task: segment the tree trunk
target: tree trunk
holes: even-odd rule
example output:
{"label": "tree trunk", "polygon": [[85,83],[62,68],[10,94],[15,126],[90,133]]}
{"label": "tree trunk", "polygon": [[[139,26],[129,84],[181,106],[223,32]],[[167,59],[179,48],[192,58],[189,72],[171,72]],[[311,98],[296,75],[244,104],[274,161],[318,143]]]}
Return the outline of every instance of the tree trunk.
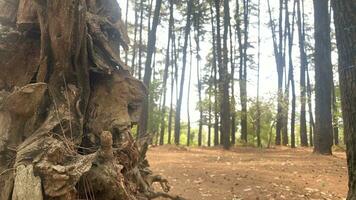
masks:
{"label": "tree trunk", "polygon": [[221,132],[222,144],[225,150],[230,148],[230,130],[231,126],[230,109],[229,86],[230,81],[228,71],[228,46],[227,41],[229,30],[230,19],[229,8],[229,0],[224,0],[224,24],[223,47],[223,64],[219,66],[219,74],[220,102],[221,128]]}
{"label": "tree trunk", "polygon": [[[292,93],[292,102],[291,109],[292,107],[291,114],[291,147],[294,148],[296,147],[295,136],[295,119],[296,113],[295,115],[296,107],[296,94],[295,89],[294,72],[294,68],[292,56],[293,54],[293,45],[294,31],[295,13],[296,1],[294,1],[293,8],[292,21],[292,25],[291,29],[289,24],[287,28],[288,38],[288,54],[289,62],[288,60],[289,66],[289,76],[288,80],[289,80],[288,88],[289,88],[289,84],[291,85]],[[288,17],[288,23],[289,21],[289,15]]]}
{"label": "tree trunk", "polygon": [[334,145],[339,145],[339,130],[338,113],[339,113],[337,104],[336,90],[334,85],[334,81],[333,80],[332,91],[332,102],[333,100],[332,106],[333,124],[333,129]]}
{"label": "tree trunk", "polygon": [[236,141],[236,109],[235,111],[236,106],[235,93],[235,88],[234,83],[235,85],[235,78],[234,80],[235,74],[235,69],[234,56],[233,58],[234,53],[233,40],[232,27],[230,22],[229,25],[229,29],[230,47],[230,58],[231,76],[231,145],[235,145]]}
{"label": "tree trunk", "polygon": [[209,103],[208,120],[208,147],[212,146],[211,145],[211,136],[212,120],[212,92],[213,82],[212,84],[213,76],[213,68],[212,66],[210,75],[209,79],[208,94]]}
{"label": "tree trunk", "polygon": [[356,85],[354,80],[356,79],[356,53],[355,49],[356,39],[356,30],[354,27],[356,23],[355,2],[351,0],[333,0],[334,18],[336,33],[337,45],[339,57],[339,75],[341,95],[341,99],[344,127],[344,132],[346,136],[346,142],[347,151],[346,151],[348,163],[349,183],[349,190],[347,198],[348,200],[352,200],[356,199],[356,179],[355,175],[356,163],[356,125],[355,121],[356,105],[355,98],[356,100]]}
{"label": "tree trunk", "polygon": [[200,71],[201,71],[200,66],[200,32],[201,34],[200,28],[201,30],[200,23],[200,19],[202,15],[200,9],[199,10],[200,4],[199,0],[198,0],[196,10],[197,8],[198,13],[195,14],[196,18],[195,20],[194,18],[195,23],[194,24],[196,31],[195,37],[196,47],[196,54],[197,74],[197,79],[198,99],[198,106],[200,117],[199,115],[199,120],[198,139],[198,146],[201,146],[202,144],[202,137],[203,121],[203,117],[202,98],[202,85]]}
{"label": "tree trunk", "polygon": [[289,19],[289,5],[288,7],[289,2],[284,0],[285,18],[284,34],[283,39],[283,49],[282,56],[283,60],[284,76],[284,83],[285,89],[284,87],[283,102],[283,112],[282,125],[282,145],[286,147],[289,143],[288,128],[288,124],[289,104],[289,91],[290,89],[289,84],[289,80],[287,76],[286,55],[287,41],[287,37],[288,27],[290,26]]}
{"label": "tree trunk", "polygon": [[260,56],[261,54],[260,49],[261,43],[260,24],[260,7],[261,3],[260,0],[258,0],[258,55],[257,60],[258,58],[257,65],[257,94],[256,103],[257,109],[256,107],[257,112],[256,127],[257,145],[257,147],[262,147],[261,142],[261,136],[260,138],[261,132],[261,119],[260,100]]}
{"label": "tree trunk", "polygon": [[313,114],[312,105],[311,100],[312,102],[312,92],[310,80],[308,66],[306,71],[307,75],[307,88],[308,104],[309,122],[309,142],[310,146],[313,146],[314,144],[314,134],[315,126]]}
{"label": "tree trunk", "polygon": [[166,53],[165,70],[164,68],[163,83],[163,104],[161,116],[161,120],[160,139],[160,145],[163,145],[164,143],[165,122],[166,108],[165,104],[166,104],[167,83],[168,77],[168,73],[170,61],[170,47],[172,46],[170,42],[172,37],[173,27],[174,18],[173,17],[173,2],[174,1],[170,0],[170,12],[169,25],[168,36]]}
{"label": "tree trunk", "polygon": [[[276,30],[276,26],[272,18],[272,13],[270,4],[270,0],[267,1],[268,5],[268,9],[271,27],[272,38],[273,42],[273,46],[278,78],[278,99],[277,112],[276,129],[276,133],[275,144],[280,146],[281,142],[281,135],[283,116],[283,99],[284,101],[282,88],[283,86],[283,68],[282,47],[282,34],[280,32],[279,36],[279,46],[277,42]],[[282,12],[283,2],[280,0],[280,18],[282,18]],[[280,19],[279,22],[279,32],[283,31],[282,30],[282,20]]]}
{"label": "tree trunk", "polygon": [[184,79],[185,74],[186,64],[187,51],[188,43],[188,38],[190,34],[191,26],[191,16],[192,12],[193,0],[189,0],[187,3],[187,16],[185,30],[184,37],[183,54],[183,58],[182,62],[183,62],[180,85],[179,96],[177,100],[176,108],[175,125],[175,129],[174,133],[175,137],[175,144],[179,146],[180,140],[180,128],[181,108],[183,95],[184,83],[185,77]]}
{"label": "tree trunk", "polygon": [[[168,144],[171,144],[172,128],[173,109],[173,93],[174,89],[175,81],[178,82],[177,76],[178,71],[177,66],[177,58],[178,58],[177,54],[175,37],[175,33],[173,31],[172,38],[172,51],[171,56],[173,63],[172,62],[171,75],[171,91],[170,98],[171,96],[170,107],[169,117],[168,126]],[[173,27],[172,29],[174,29]],[[174,25],[173,26],[174,28]]]}
{"label": "tree trunk", "polygon": [[[156,35],[157,27],[159,23],[160,14],[161,6],[161,0],[156,0],[154,15],[152,26],[152,28],[149,33],[147,48],[147,53],[145,67],[145,72],[143,80],[143,82],[149,91],[150,86],[152,71],[152,57],[156,50]],[[140,137],[147,134],[148,124],[148,116],[150,97],[149,99],[150,94],[146,97],[145,97],[141,116],[139,126],[140,124],[140,128],[139,137]]]}
{"label": "tree trunk", "polygon": [[[125,29],[128,30],[128,21],[129,5],[129,1],[131,0],[126,0],[126,5],[125,20]],[[125,51],[125,64],[128,65],[128,51]]]}
{"label": "tree trunk", "polygon": [[332,153],[331,148],[333,144],[332,114],[331,112],[332,107],[332,82],[333,78],[332,74],[331,53],[330,25],[328,8],[328,1],[314,0],[314,11],[315,39],[315,80],[316,89],[315,94],[316,98],[315,107],[315,129],[314,152],[318,153],[331,155]]}
{"label": "tree trunk", "polygon": [[187,146],[190,146],[191,132],[191,128],[190,113],[190,109],[189,107],[190,103],[190,99],[191,81],[192,63],[193,53],[191,41],[191,35],[189,38],[189,45],[190,55],[189,60],[190,58],[189,65],[189,72],[188,85],[187,102],[187,142]]}
{"label": "tree trunk", "polygon": [[303,26],[302,28],[302,17],[300,1],[302,0],[297,0],[297,14],[298,18],[297,22],[298,28],[299,41],[300,57],[300,98],[301,102],[300,121],[300,132],[301,146],[308,146],[307,130],[306,121],[306,77],[305,79],[307,60],[305,50],[305,40],[303,32],[304,28]]}
{"label": "tree trunk", "polygon": [[[143,54],[142,56],[143,38],[143,17],[144,3],[143,5],[144,0],[140,0],[140,18],[139,35],[139,42],[138,49],[139,47],[138,60],[138,65],[137,69],[138,79],[141,80],[142,80],[142,60]],[[140,133],[139,134],[140,136]]]}
{"label": "tree trunk", "polygon": [[220,145],[219,144],[219,125],[218,106],[218,99],[217,80],[217,53],[215,28],[214,23],[213,6],[212,4],[214,3],[210,3],[210,11],[211,17],[210,15],[211,20],[212,34],[212,41],[213,61],[212,66],[213,70],[213,74],[214,94],[214,146]]}
{"label": "tree trunk", "polygon": [[136,59],[135,61],[136,57],[137,43],[137,39],[138,23],[138,9],[136,8],[137,6],[137,0],[135,0],[135,22],[134,27],[135,25],[134,32],[134,39],[132,47],[133,47],[132,59],[131,64],[132,74],[135,75],[136,73]]}
{"label": "tree trunk", "polygon": [[[45,0],[37,1],[21,0],[13,5],[19,8],[3,16],[4,3],[0,0],[1,26],[5,28],[0,39],[0,105],[0,169],[2,173],[0,178],[1,200],[16,199],[83,199],[89,195],[96,199],[151,199],[158,196],[177,198],[164,193],[154,192],[152,182],[161,182],[164,190],[168,191],[167,180],[148,172],[148,164],[145,156],[147,145],[144,140],[135,142],[131,134],[131,126],[139,120],[142,102],[147,93],[143,84],[130,75],[129,69],[120,58],[120,46],[127,50],[129,42],[117,1],[65,0]],[[5,25],[6,19],[12,23]]]}
{"label": "tree trunk", "polygon": [[[245,60],[244,51],[244,47],[242,43],[242,36],[241,23],[239,9],[240,9],[239,2],[238,0],[236,2],[237,7],[236,12],[235,19],[237,20],[236,29],[237,34],[238,38],[239,48],[240,59],[239,76],[240,98],[241,104],[241,137],[240,137],[243,142],[247,143],[247,101],[245,88],[245,83],[244,76],[245,78],[244,71],[244,58]],[[245,9],[244,7],[244,11],[245,13]]]}
{"label": "tree trunk", "polygon": [[282,27],[283,17],[283,0],[279,0],[279,15],[278,22],[279,20],[278,27],[278,33],[279,35],[278,40],[279,38],[278,47],[278,55],[277,62],[278,62],[277,66],[278,86],[278,100],[277,111],[276,132],[276,145],[281,145],[283,122],[284,109],[283,104],[284,99],[283,92],[283,64],[282,49],[283,31]]}

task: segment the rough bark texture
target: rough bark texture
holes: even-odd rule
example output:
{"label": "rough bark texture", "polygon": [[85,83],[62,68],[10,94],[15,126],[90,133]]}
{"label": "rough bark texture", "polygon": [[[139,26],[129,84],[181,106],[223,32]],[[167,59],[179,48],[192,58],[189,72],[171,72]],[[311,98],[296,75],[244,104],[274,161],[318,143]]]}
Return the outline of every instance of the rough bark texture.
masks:
{"label": "rough bark texture", "polygon": [[120,46],[127,50],[129,41],[121,17],[119,5],[115,0],[104,1],[100,0],[26,0],[14,1],[0,0],[0,84],[0,200],[17,199],[138,199],[151,199],[160,196],[178,199],[165,193],[155,192],[152,187],[152,182],[160,182],[164,191],[168,191],[167,181],[161,177],[152,175],[145,157],[147,143],[134,141],[131,135],[131,123],[136,123],[140,114],[142,101],[146,95],[146,89],[141,82],[131,76],[126,65],[121,61],[119,51]]}
{"label": "rough bark texture", "polygon": [[219,80],[220,98],[220,102],[221,128],[220,126],[221,134],[221,142],[225,150],[226,149],[230,148],[231,119],[230,116],[231,115],[230,111],[229,84],[230,82],[228,70],[228,40],[227,42],[230,21],[229,4],[229,0],[224,0],[224,23],[223,46],[223,63],[219,67]]}
{"label": "rough bark texture", "polygon": [[356,163],[356,122],[355,124],[356,116],[356,86],[355,82],[356,78],[356,30],[355,26],[356,22],[356,12],[355,14],[356,4],[354,0],[333,0],[334,17],[336,32],[337,45],[339,56],[339,75],[340,85],[344,127],[344,132],[346,136],[347,156],[349,179],[349,190],[347,198],[348,200],[352,200],[356,199],[356,179],[355,175]]}
{"label": "rough bark texture", "polygon": [[305,78],[307,61],[305,50],[305,37],[303,33],[304,28],[302,22],[304,13],[301,12],[301,0],[297,0],[297,14],[298,18],[297,22],[298,28],[299,43],[300,57],[300,97],[301,104],[300,117],[300,136],[301,146],[308,146],[307,130],[306,121],[306,76]]}
{"label": "rough bark texture", "polygon": [[332,74],[331,53],[330,30],[330,25],[328,9],[328,1],[322,0],[314,0],[314,5],[315,43],[315,81],[316,87],[315,118],[315,129],[314,152],[322,154],[331,154],[331,148],[333,144],[332,114],[331,112],[332,98],[332,81],[333,79]]}

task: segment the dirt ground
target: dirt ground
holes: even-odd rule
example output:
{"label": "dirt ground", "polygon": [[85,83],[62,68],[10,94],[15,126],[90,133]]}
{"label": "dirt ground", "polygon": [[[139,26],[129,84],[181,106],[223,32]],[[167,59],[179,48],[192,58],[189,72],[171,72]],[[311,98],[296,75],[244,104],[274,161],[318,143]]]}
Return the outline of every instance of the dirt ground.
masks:
{"label": "dirt ground", "polygon": [[328,199],[332,200],[345,199],[347,191],[347,173],[345,152],[335,152],[333,156],[325,156],[313,155],[311,148],[301,148],[293,149],[287,148],[265,149],[259,149],[247,147],[238,147],[228,151],[215,148],[179,148],[172,146],[164,146],[162,147],[151,147],[148,153],[148,158],[153,171],[166,177],[170,182],[172,194],[179,195],[190,200],[239,200],[306,199]]}

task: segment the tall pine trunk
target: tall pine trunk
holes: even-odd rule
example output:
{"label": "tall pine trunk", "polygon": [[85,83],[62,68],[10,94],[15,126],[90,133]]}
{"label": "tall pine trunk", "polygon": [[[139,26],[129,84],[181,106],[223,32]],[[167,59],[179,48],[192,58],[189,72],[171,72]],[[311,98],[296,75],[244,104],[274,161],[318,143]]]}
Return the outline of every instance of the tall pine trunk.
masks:
{"label": "tall pine trunk", "polygon": [[232,27],[230,22],[229,25],[229,29],[230,47],[230,64],[231,70],[230,68],[231,74],[231,143],[233,146],[236,142],[236,113],[235,109],[236,105],[235,94],[235,69],[234,56],[233,58],[234,53],[233,40]]}
{"label": "tall pine trunk", "polygon": [[[171,73],[171,91],[170,98],[171,96],[170,104],[170,108],[168,124],[168,144],[171,144],[172,130],[172,126],[173,122],[172,117],[173,119],[173,100],[174,92],[175,80],[176,82],[178,81],[177,76],[178,71],[177,67],[177,62],[178,56],[177,52],[176,45],[175,33],[173,31],[172,38],[172,47],[171,58],[172,62]],[[173,27],[172,29],[174,29],[174,24]]]}
{"label": "tall pine trunk", "polygon": [[183,54],[183,58],[182,62],[183,62],[180,85],[179,96],[177,100],[176,108],[175,123],[175,129],[174,133],[175,137],[175,141],[174,139],[176,145],[179,145],[180,141],[180,128],[181,108],[183,96],[184,82],[185,78],[186,62],[187,55],[188,39],[190,34],[191,26],[191,18],[192,12],[193,0],[189,0],[187,3],[187,8],[186,23],[184,37]]}
{"label": "tall pine trunk", "polygon": [[322,154],[332,154],[331,148],[333,143],[332,114],[331,112],[332,106],[332,81],[333,79],[332,74],[331,51],[330,25],[328,7],[328,0],[314,0],[314,15],[315,37],[315,110],[315,131],[314,152]]}
{"label": "tall pine trunk", "polygon": [[297,14],[298,18],[297,22],[298,28],[299,43],[300,57],[300,99],[301,103],[300,118],[300,136],[301,146],[308,146],[307,130],[306,121],[306,76],[305,78],[307,61],[305,50],[305,38],[303,32],[304,28],[302,25],[302,16],[301,7],[301,0],[297,0]]}
{"label": "tall pine trunk", "polygon": [[282,134],[283,125],[284,113],[285,108],[284,107],[283,83],[284,58],[283,57],[283,42],[282,44],[283,38],[283,30],[282,26],[283,20],[283,0],[279,0],[279,16],[278,21],[279,19],[278,28],[278,35],[279,33],[278,41],[279,39],[278,45],[277,66],[278,86],[278,95],[277,112],[276,133],[276,139],[275,143],[276,145],[280,145],[281,144]]}
{"label": "tall pine trunk", "polygon": [[[152,57],[156,50],[156,35],[157,27],[159,22],[161,6],[161,0],[156,0],[154,15],[152,26],[152,28],[149,33],[147,48],[147,53],[145,67],[145,72],[143,80],[143,82],[149,91],[151,81],[152,71]],[[147,133],[148,123],[149,100],[150,98],[149,97],[145,97],[143,106],[142,111],[140,122],[139,136],[143,136]]]}
{"label": "tall pine trunk", "polygon": [[213,61],[212,65],[213,75],[214,95],[214,146],[215,146],[219,145],[219,125],[218,106],[218,98],[217,79],[217,53],[216,40],[216,36],[214,22],[213,3],[210,3],[210,16],[211,20],[212,36],[212,41]]}
{"label": "tall pine trunk", "polygon": [[[291,127],[290,125],[291,131],[291,147],[294,148],[296,147],[295,136],[295,128],[296,108],[296,93],[295,89],[294,72],[294,68],[292,56],[293,54],[293,45],[294,31],[295,15],[296,1],[294,1],[293,8],[292,19],[292,23],[291,28],[289,24],[287,28],[288,40],[288,55],[289,71],[289,75],[288,81],[289,79],[289,85],[291,86],[292,94],[291,113]],[[289,23],[289,18],[288,21]]]}
{"label": "tall pine trunk", "polygon": [[190,97],[191,83],[192,65],[193,53],[191,39],[191,35],[189,38],[189,45],[190,55],[189,60],[190,58],[189,64],[189,68],[188,85],[187,102],[187,141],[186,145],[189,146],[190,146],[191,136],[191,129],[190,112]]}
{"label": "tall pine trunk", "polygon": [[347,197],[348,200],[352,200],[356,199],[356,178],[355,174],[356,164],[356,122],[355,124],[356,116],[355,117],[356,109],[356,86],[355,82],[356,76],[356,53],[355,49],[356,39],[356,30],[354,27],[356,23],[355,2],[352,0],[333,0],[334,20],[336,31],[336,36],[339,59],[338,58],[340,87],[341,95],[341,101],[343,114],[344,130],[346,141],[347,152],[346,150],[348,164],[349,184],[348,183],[349,189]]}
{"label": "tall pine trunk", "polygon": [[[202,140],[203,120],[203,116],[202,97],[202,86],[201,77],[200,72],[201,74],[200,63],[200,22],[201,12],[198,8],[198,13],[196,13],[197,18],[195,20],[194,18],[196,30],[195,40],[196,44],[196,54],[197,74],[197,79],[198,99],[198,108],[200,116],[199,115],[199,120],[198,139],[198,146],[201,146],[202,144]],[[199,4],[200,2],[198,1],[197,3],[199,7],[200,6]]]}
{"label": "tall pine trunk", "polygon": [[[239,13],[240,8],[239,4],[239,0],[236,0],[236,11],[235,18],[237,22],[236,26],[236,30],[238,39],[239,47],[240,60],[239,67],[239,87],[240,91],[241,111],[241,135],[240,139],[247,144],[247,101],[245,87],[246,85],[244,77],[245,77],[244,62],[245,58],[244,54],[245,44],[242,43],[242,32],[241,28],[240,11]],[[245,2],[244,5],[244,19],[245,17],[245,6]]]}
{"label": "tall pine trunk", "polygon": [[131,64],[132,74],[135,75],[136,75],[136,60],[137,40],[138,24],[138,9],[136,8],[137,4],[137,1],[139,0],[135,0],[135,20],[134,27],[135,25],[134,32],[134,39],[133,43],[132,47],[133,45],[133,49]]}
{"label": "tall pine trunk", "polygon": [[220,87],[219,85],[220,91],[220,104],[221,126],[220,128],[221,132],[222,144],[225,149],[228,149],[230,146],[230,129],[231,125],[230,110],[229,86],[230,81],[228,71],[228,44],[227,40],[228,36],[230,20],[229,4],[229,0],[224,0],[224,23],[223,46],[223,64],[219,66],[219,80]]}
{"label": "tall pine trunk", "polygon": [[260,13],[261,7],[260,9],[261,4],[260,0],[258,0],[258,42],[258,46],[257,65],[257,89],[256,108],[257,112],[256,127],[257,145],[257,147],[262,147],[261,142],[261,119],[260,100],[260,63],[261,47],[260,49],[261,43],[261,28],[260,30],[261,21],[260,17],[261,17]]}
{"label": "tall pine trunk", "polygon": [[169,25],[168,36],[166,54],[165,67],[164,71],[163,80],[163,101],[162,106],[163,104],[162,110],[161,117],[160,140],[159,142],[161,146],[162,144],[163,146],[164,142],[165,124],[166,106],[165,107],[166,101],[167,85],[168,75],[170,60],[170,47],[173,46],[171,43],[173,28],[173,20],[174,22],[173,13],[173,0],[170,0],[170,9],[169,7],[170,12]]}
{"label": "tall pine trunk", "polygon": [[[140,0],[140,18],[139,35],[139,47],[138,45],[139,50],[138,57],[138,61],[137,72],[139,80],[142,80],[142,66],[143,48],[142,50],[143,44],[143,18],[144,12],[143,14],[144,8],[144,0]],[[141,127],[140,128],[141,130]]]}

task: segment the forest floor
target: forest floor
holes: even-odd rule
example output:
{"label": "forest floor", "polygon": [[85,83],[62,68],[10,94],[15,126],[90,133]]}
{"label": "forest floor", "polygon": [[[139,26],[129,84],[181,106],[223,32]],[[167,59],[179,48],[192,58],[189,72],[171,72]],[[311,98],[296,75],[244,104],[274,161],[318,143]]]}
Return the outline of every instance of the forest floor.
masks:
{"label": "forest floor", "polygon": [[322,156],[313,154],[311,148],[302,148],[292,149],[284,147],[269,149],[262,149],[247,147],[237,147],[227,151],[217,148],[189,148],[170,146],[165,146],[161,147],[151,147],[148,153],[148,158],[151,168],[154,172],[162,175],[169,180],[171,187],[171,193],[175,195],[179,195],[189,200],[252,200],[307,199],[328,199],[332,200],[345,199],[347,192],[347,176],[346,157],[344,152],[334,152],[334,156]]}

